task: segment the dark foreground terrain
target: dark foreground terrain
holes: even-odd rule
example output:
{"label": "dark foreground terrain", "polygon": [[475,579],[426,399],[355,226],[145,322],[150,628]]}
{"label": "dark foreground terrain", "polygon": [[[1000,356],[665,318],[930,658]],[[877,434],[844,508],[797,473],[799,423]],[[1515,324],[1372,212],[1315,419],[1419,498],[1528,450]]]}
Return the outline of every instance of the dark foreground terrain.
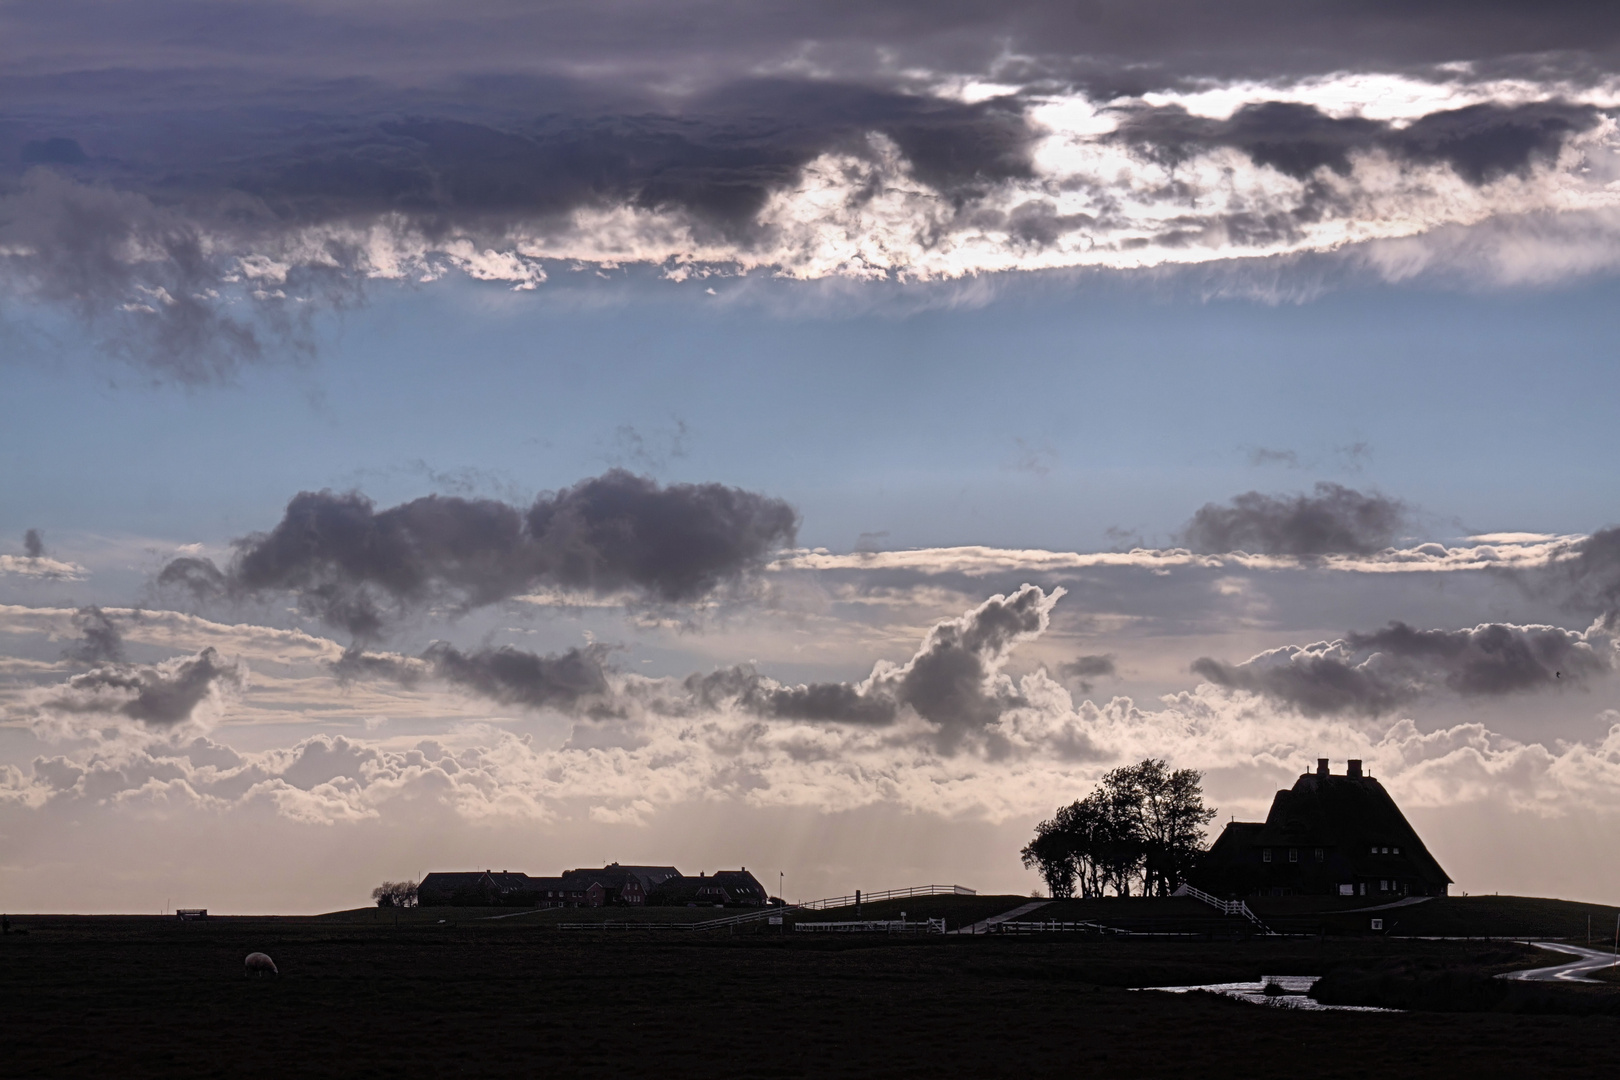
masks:
{"label": "dark foreground terrain", "polygon": [[[1615,1076],[1620,1073],[1620,1018],[1591,1012],[1421,1011],[1397,1014],[1313,1013],[1258,1007],[1211,996],[1132,992],[1128,987],[1255,979],[1264,975],[1457,969],[1478,976],[1547,962],[1547,955],[1510,943],[1341,937],[1197,941],[1036,936],[909,939],[822,935],[565,932],[520,918],[493,920],[440,912],[408,912],[400,922],[375,911],[323,918],[214,918],[189,924],[156,917],[38,917],[12,920],[30,933],[0,937],[0,1076],[529,1076],[545,1072],[672,1077],[982,1076],[1405,1077]],[[243,978],[242,957],[255,949],[270,953],[283,972],[279,978]]]}

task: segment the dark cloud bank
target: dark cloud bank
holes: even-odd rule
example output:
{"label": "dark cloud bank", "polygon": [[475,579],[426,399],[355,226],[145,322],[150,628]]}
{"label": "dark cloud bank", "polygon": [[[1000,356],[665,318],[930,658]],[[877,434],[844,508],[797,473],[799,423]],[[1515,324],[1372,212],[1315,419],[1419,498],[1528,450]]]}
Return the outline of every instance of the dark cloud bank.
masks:
{"label": "dark cloud bank", "polygon": [[[98,106],[51,116],[62,99],[97,99],[95,88],[35,85],[40,107],[10,118],[0,105],[0,248],[0,282],[20,298],[66,310],[102,336],[108,351],[165,379],[199,384],[227,379],[243,365],[313,353],[312,311],[341,309],[364,301],[367,230],[380,222],[389,234],[434,240],[464,235],[476,248],[509,251],[511,233],[566,234],[575,211],[626,209],[683,213],[700,243],[743,252],[763,235],[755,217],[771,195],[795,184],[805,163],[830,150],[871,157],[868,135],[879,132],[898,146],[919,178],[954,199],[967,200],[995,181],[1029,175],[1028,148],[1034,135],[1016,101],[963,102],[858,82],[746,77],[677,103],[563,77],[460,81],[432,92],[343,83],[317,88],[276,88],[246,96],[223,76],[198,101],[197,75],[127,74],[61,77],[90,80],[111,98],[131,95],[153,106],[139,115]],[[275,256],[296,233],[304,256],[279,265]],[[266,253],[270,261],[245,268],[240,259]],[[130,260],[132,248],[154,257]]]}
{"label": "dark cloud bank", "polygon": [[1181,75],[1219,76],[1332,71],[1369,64],[1404,65],[1570,51],[1600,56],[1613,52],[1620,35],[1620,16],[1607,6],[1572,0],[1528,4],[1511,0],[1226,0],[1142,0],[1127,5],[1109,0],[1011,0],[994,4],[965,0],[830,0],[766,5],[742,0],[563,0],[536,5],[493,0],[406,4],[261,0],[223,5],[195,0],[152,0],[136,7],[111,0],[60,0],[52,4],[8,5],[0,24],[14,50],[6,66],[24,73],[135,68],[235,69],[245,81],[276,74],[330,75],[334,70],[397,79],[473,71],[504,74],[569,67],[601,70],[621,80],[675,85],[678,77],[703,82],[804,57],[836,76],[915,68],[981,72],[994,65],[1070,75],[1099,70],[1145,80]]}
{"label": "dark cloud bank", "polygon": [[1329,482],[1319,482],[1311,495],[1273,496],[1251,491],[1233,498],[1228,505],[1208,504],[1198,510],[1184,529],[1181,539],[1194,551],[1223,554],[1239,550],[1257,554],[1308,556],[1335,554],[1371,554],[1390,546],[1408,521],[1409,508],[1403,503],[1375,493],[1364,493]]}
{"label": "dark cloud bank", "polygon": [[304,610],[364,641],[382,636],[391,621],[438,604],[465,609],[496,603],[538,589],[576,590],[599,595],[626,593],[657,604],[693,601],[737,580],[794,540],[798,516],[784,501],[715,483],[662,485],[622,470],[612,470],[519,508],[493,500],[433,495],[380,511],[360,493],[303,492],[290,502],[283,520],[273,530],[241,539],[225,569],[202,557],[172,560],[158,575],[159,586],[183,587],[204,600],[242,600],[284,593],[295,595]]}
{"label": "dark cloud bank", "polygon": [[1524,172],[1535,160],[1555,156],[1569,134],[1587,130],[1602,120],[1596,108],[1543,101],[1520,106],[1477,105],[1431,114],[1403,127],[1372,119],[1331,117],[1310,105],[1274,102],[1245,106],[1225,121],[1193,116],[1180,107],[1138,110],[1115,136],[1169,162],[1179,161],[1194,151],[1220,146],[1238,149],[1255,162],[1303,181],[1323,167],[1344,176],[1350,172],[1352,153],[1381,150],[1400,162],[1447,165],[1471,184],[1484,184],[1507,174]]}
{"label": "dark cloud bank", "polygon": [[1371,634],[1352,634],[1340,641],[1274,650],[1237,665],[1202,657],[1191,666],[1194,673],[1219,686],[1255,693],[1311,717],[1344,714],[1378,716],[1441,689],[1465,696],[1490,696],[1574,686],[1614,668],[1614,650],[1606,639],[1549,626],[1483,625],[1465,630],[1418,630],[1397,621]]}
{"label": "dark cloud bank", "polygon": [[412,659],[351,649],[333,667],[340,679],[383,678],[411,687],[428,677],[498,703],[532,709],[553,709],[565,712],[577,711],[588,703],[601,703],[609,693],[607,657],[610,649],[602,644],[570,649],[560,654],[541,655],[509,646],[479,648],[467,653],[446,642],[435,642],[419,658]]}
{"label": "dark cloud bank", "polygon": [[[109,2],[9,5],[0,20],[0,220],[0,282],[21,299],[70,311],[101,336],[108,350],[161,378],[207,383],[270,357],[309,355],[314,343],[310,313],[363,300],[363,232],[378,223],[431,240],[455,235],[505,251],[515,230],[546,236],[577,210],[625,208],[683,213],[700,244],[743,254],[761,240],[760,207],[798,182],[803,165],[828,151],[872,158],[874,132],[896,146],[916,176],[980,228],[1002,229],[1033,250],[1086,223],[1060,219],[1039,199],[1009,211],[973,202],[990,185],[1031,176],[1029,104],[1043,93],[1081,91],[1101,100],[1193,85],[1198,78],[1277,80],[1336,71],[1397,70],[1450,79],[1431,65],[1467,59],[1523,77],[1591,79],[1612,68],[1620,15],[1594,4],[1237,2],[927,2],[775,4],[709,3],[416,4]],[[1445,163],[1471,184],[1522,172],[1598,121],[1593,109],[1551,101],[1442,110],[1403,127],[1282,101],[1254,103],[1226,120],[1201,119],[1174,108],[1134,107],[1115,137],[1151,159],[1173,163],[1196,151],[1227,146],[1294,177],[1347,169],[1353,154],[1379,149],[1403,163]],[[1283,237],[1326,207],[1320,190],[1293,211],[1205,218],[1236,236]],[[1010,92],[966,102],[915,73],[987,73]],[[281,269],[241,258],[271,258],[295,233],[306,256]],[[330,224],[356,230],[314,237],[299,231]]]}

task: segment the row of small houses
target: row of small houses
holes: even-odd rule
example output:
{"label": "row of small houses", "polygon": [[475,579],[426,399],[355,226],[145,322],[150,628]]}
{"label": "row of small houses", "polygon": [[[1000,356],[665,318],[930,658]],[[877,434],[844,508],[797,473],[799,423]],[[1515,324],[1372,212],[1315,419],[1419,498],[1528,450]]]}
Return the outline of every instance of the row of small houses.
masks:
{"label": "row of small houses", "polygon": [[623,866],[613,862],[605,867],[569,870],[556,877],[536,877],[511,871],[431,872],[417,886],[417,903],[422,906],[599,907],[608,906],[762,906],[771,901],[765,889],[745,868],[687,877],[673,866]]}

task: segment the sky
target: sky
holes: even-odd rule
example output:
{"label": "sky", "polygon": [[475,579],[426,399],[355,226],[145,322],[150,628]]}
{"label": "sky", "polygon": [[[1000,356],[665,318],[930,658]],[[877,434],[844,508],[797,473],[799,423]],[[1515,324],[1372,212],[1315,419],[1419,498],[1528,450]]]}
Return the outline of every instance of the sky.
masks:
{"label": "sky", "polygon": [[360,906],[376,883],[471,867],[546,873],[610,862],[749,869],[790,900],[938,882],[1011,893],[1040,887],[1017,854],[1037,824],[1119,766],[1150,757],[1199,771],[1217,822],[1254,819],[1320,757],[1364,760],[1462,891],[1612,900],[1620,886],[1620,476],[1613,467],[1620,281],[1620,14],[1561,2],[727,2],[398,0],[0,0],[0,909],[307,913]]}

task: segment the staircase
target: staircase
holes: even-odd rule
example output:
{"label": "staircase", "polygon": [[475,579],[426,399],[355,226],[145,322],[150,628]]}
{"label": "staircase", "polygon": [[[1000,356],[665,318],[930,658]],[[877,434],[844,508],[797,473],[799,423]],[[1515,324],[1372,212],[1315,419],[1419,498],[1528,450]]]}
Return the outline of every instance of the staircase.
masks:
{"label": "staircase", "polygon": [[1176,889],[1172,896],[1192,898],[1220,910],[1223,915],[1237,915],[1245,918],[1263,933],[1269,935],[1275,933],[1254,914],[1243,900],[1224,901],[1209,893],[1185,883]]}

